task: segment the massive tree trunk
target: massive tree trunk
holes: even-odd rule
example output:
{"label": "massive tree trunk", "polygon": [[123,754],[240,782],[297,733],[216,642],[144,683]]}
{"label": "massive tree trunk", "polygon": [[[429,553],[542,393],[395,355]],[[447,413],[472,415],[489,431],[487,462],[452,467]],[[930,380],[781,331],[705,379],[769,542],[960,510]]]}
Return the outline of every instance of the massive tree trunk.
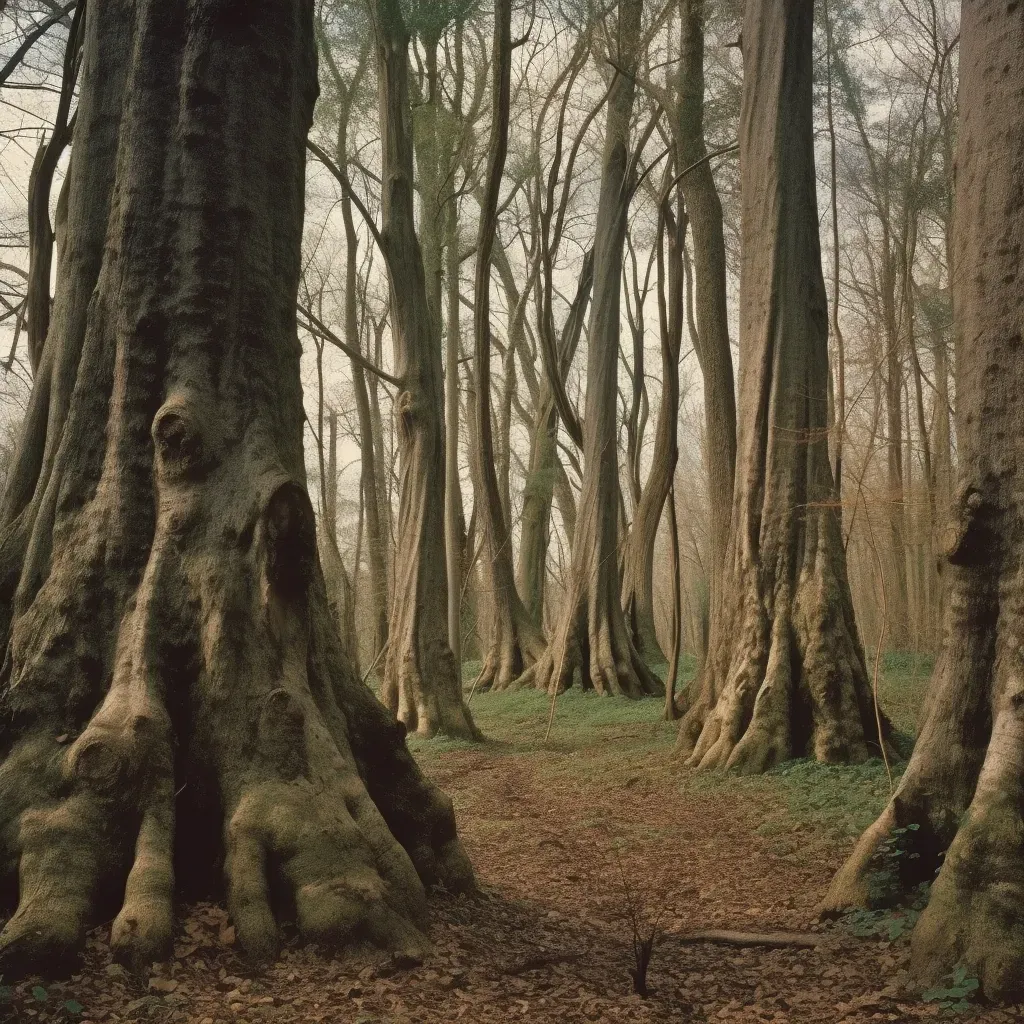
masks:
{"label": "massive tree trunk", "polygon": [[[667,195],[662,202],[660,229],[657,238],[657,261],[659,284],[659,313],[662,363],[661,372],[662,391],[657,420],[650,473],[641,493],[625,547],[623,563],[623,607],[635,646],[646,661],[664,663],[666,659],[657,638],[654,615],[653,584],[655,547],[663,510],[671,487],[678,458],[679,362],[683,330],[683,275],[682,250],[685,225],[673,216]],[[664,240],[668,241],[667,267],[664,251]]]}
{"label": "massive tree trunk", "polygon": [[[507,508],[502,501],[492,435],[491,404],[491,343],[490,318],[491,256],[496,237],[498,203],[508,146],[510,88],[512,52],[511,26],[512,0],[495,0],[493,57],[492,124],[478,238],[475,283],[474,327],[476,382],[475,407],[478,471],[481,488],[481,518],[492,607],[491,631],[478,688],[505,689],[544,652],[543,633],[530,618],[515,588],[511,532],[508,526]],[[506,371],[505,392],[515,386],[510,371]],[[514,350],[510,343],[506,365],[514,365]],[[508,444],[507,428],[503,443]]]}
{"label": "massive tree trunk", "polygon": [[680,745],[692,765],[761,771],[787,758],[804,754],[829,762],[865,760],[878,732],[848,585],[845,553],[834,506],[827,426],[827,317],[816,209],[812,125],[812,0],[750,0],[743,27],[744,85],[740,132],[742,215],[740,410],[737,478],[724,592],[712,619],[709,650],[695,701],[681,726]]}
{"label": "massive tree trunk", "polygon": [[710,533],[710,602],[712,614],[717,609],[723,590],[733,497],[736,451],[736,406],[727,309],[726,264],[722,205],[707,157],[704,135],[705,82],[704,77],[704,38],[705,0],[680,0],[680,52],[675,147],[678,172],[690,169],[680,180],[694,250],[694,316],[696,331],[695,347],[703,378]]}
{"label": "massive tree trunk", "polygon": [[629,70],[635,65],[643,0],[624,0],[618,6],[617,63],[626,73],[616,71],[607,102],[607,124],[596,232],[594,264],[594,295],[588,340],[588,365],[584,439],[585,472],[579,513],[573,540],[569,590],[559,616],[559,623],[542,658],[522,678],[523,683],[556,692],[570,685],[576,668],[580,668],[582,685],[603,694],[621,694],[634,697],[663,692],[663,687],[635,650],[621,609],[618,564],[618,528],[617,377],[620,322],[620,284],[627,215],[632,188],[630,177],[630,122],[636,85]]}
{"label": "massive tree trunk", "polygon": [[[957,423],[959,482],[945,545],[949,563],[945,640],[929,691],[925,722],[912,759],[889,806],[864,836],[834,882],[825,904],[830,911],[866,902],[881,879],[904,891],[937,875],[912,938],[912,967],[920,980],[934,983],[961,965],[977,976],[987,997],[1019,1000],[1024,994],[1024,773],[1024,686],[1020,658],[1024,430],[1024,367],[1020,356],[1024,301],[1019,255],[1024,247],[1024,206],[1020,201],[1024,156],[1024,7],[991,0],[968,0],[962,14],[960,110],[954,228],[957,273],[952,282],[957,324]],[[876,855],[883,841],[902,829],[900,868],[880,877]]]}
{"label": "massive tree trunk", "polygon": [[0,935],[0,973],[57,967],[82,946],[87,925],[114,917],[113,948],[137,968],[170,954],[175,889],[225,885],[240,944],[257,958],[274,955],[280,909],[291,905],[301,932],[318,941],[365,939],[402,951],[423,946],[424,883],[469,886],[473,875],[456,839],[451,804],[422,779],[402,740],[405,731],[356,678],[342,651],[316,555],[314,517],[306,489],[302,447],[303,409],[295,315],[304,191],[304,141],[317,88],[310,2],[249,5],[213,0],[89,4],[62,277],[17,458],[0,514],[0,626],[7,647],[0,714],[0,904],[17,908]]}
{"label": "massive tree trunk", "polygon": [[396,402],[401,477],[393,597],[383,691],[385,703],[409,729],[426,736],[445,735],[480,738],[462,696],[460,667],[456,665],[447,637],[447,583],[444,544],[444,462],[443,383],[440,336],[434,332],[423,259],[415,229],[411,124],[408,84],[408,34],[398,0],[377,0],[373,8],[379,79],[383,193],[381,243],[388,266],[396,373],[404,384]]}

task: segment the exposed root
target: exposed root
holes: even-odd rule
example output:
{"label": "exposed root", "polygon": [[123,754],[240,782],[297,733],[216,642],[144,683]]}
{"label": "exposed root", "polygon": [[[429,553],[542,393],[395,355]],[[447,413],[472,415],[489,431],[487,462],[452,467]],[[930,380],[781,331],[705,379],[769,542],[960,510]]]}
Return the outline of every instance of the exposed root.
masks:
{"label": "exposed root", "polygon": [[546,645],[543,633],[532,621],[518,596],[514,594],[504,607],[495,609],[499,616],[493,625],[493,635],[489,644],[481,671],[473,686],[473,692],[502,691],[517,688],[523,672],[537,662],[545,653]]}
{"label": "exposed root", "polygon": [[562,628],[549,643],[542,656],[519,679],[515,685],[536,688],[553,695],[564,692],[573,682],[575,672],[579,669],[582,688],[604,696],[611,695],[635,698],[664,695],[664,685],[648,667],[633,646],[624,627],[621,613],[618,617],[620,629],[616,629],[614,624],[590,622],[585,630],[578,618],[564,619]]}
{"label": "exposed root", "polygon": [[[823,512],[810,563],[800,575],[794,589],[784,580],[767,595],[760,594],[759,574],[752,568],[739,576],[746,590],[735,608],[723,603],[713,633],[713,640],[695,696],[680,725],[676,751],[690,767],[703,770],[726,769],[759,774],[788,759],[808,755],[824,763],[860,763],[890,743],[891,729],[885,716],[876,716],[862,652],[852,621],[852,609],[833,562],[834,554],[827,543],[834,528]],[[883,738],[878,737],[878,718],[882,720]]]}

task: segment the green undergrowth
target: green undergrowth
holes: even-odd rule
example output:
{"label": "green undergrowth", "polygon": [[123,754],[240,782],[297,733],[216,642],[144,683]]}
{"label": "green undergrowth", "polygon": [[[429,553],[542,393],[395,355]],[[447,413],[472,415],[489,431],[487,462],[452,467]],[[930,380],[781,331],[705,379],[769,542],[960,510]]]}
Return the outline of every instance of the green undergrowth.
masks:
{"label": "green undergrowth", "polygon": [[[670,756],[676,737],[676,724],[663,720],[663,700],[602,697],[573,688],[555,699],[549,737],[545,738],[553,706],[550,696],[533,690],[473,694],[470,705],[475,721],[487,739],[482,745],[442,737],[428,741],[412,736],[408,745],[423,762],[470,752],[529,759],[531,769],[561,783],[579,779],[629,787],[639,779],[670,778],[680,791],[699,792],[726,789],[751,796],[764,811],[757,831],[778,856],[806,857],[812,848],[848,842],[862,832],[883,809],[904,767],[902,759],[890,765],[891,780],[883,762],[877,759],[855,766],[822,765],[809,759],[792,760],[760,776],[741,777],[730,773],[699,774],[683,770]],[[909,754],[932,665],[923,656],[888,654],[881,661],[878,685],[880,703],[901,735],[901,754]],[[464,683],[467,694],[479,670],[479,663],[464,664]],[[691,679],[695,666],[690,658],[684,666],[684,679]]]}

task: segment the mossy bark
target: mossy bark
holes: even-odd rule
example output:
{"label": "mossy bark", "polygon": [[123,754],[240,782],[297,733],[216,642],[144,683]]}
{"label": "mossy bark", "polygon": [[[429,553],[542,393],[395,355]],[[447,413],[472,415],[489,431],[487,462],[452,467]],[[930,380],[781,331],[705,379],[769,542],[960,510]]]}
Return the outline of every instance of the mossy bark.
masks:
{"label": "mossy bark", "polygon": [[721,601],[713,605],[708,655],[692,703],[681,724],[679,747],[694,767],[762,771],[783,760],[806,754],[827,762],[866,760],[879,738],[862,649],[855,626],[842,540],[835,508],[827,439],[827,316],[816,211],[812,123],[812,1],[808,0],[762,0],[748,4],[743,30],[744,86],[740,132],[743,250],[741,271],[740,386],[737,476]]}
{"label": "mossy bark", "polygon": [[301,0],[248,6],[229,0],[110,1],[88,5],[63,270],[26,423],[2,509],[0,606],[7,649],[0,694],[0,904],[14,912],[0,934],[0,973],[55,969],[72,961],[90,924],[112,917],[114,951],[138,969],[170,952],[174,901],[181,891],[225,891],[242,947],[257,958],[275,954],[278,918],[291,917],[307,937],[326,943],[368,939],[396,951],[423,948],[424,886],[469,887],[473,875],[456,837],[451,804],[423,780],[403,743],[404,730],[354,675],[328,607],[302,462],[303,411],[295,314],[304,194],[304,143],[317,90],[311,3]]}
{"label": "mossy bark", "polygon": [[1024,364],[1021,360],[1024,295],[1019,256],[1024,249],[1024,7],[991,0],[971,0],[962,8],[960,126],[957,146],[954,242],[958,272],[952,284],[957,324],[957,425],[959,482],[945,539],[948,585],[944,643],[929,690],[922,731],[901,783],[882,816],[866,831],[834,882],[822,909],[833,912],[870,901],[869,876],[876,874],[879,846],[896,829],[904,829],[905,858],[890,878],[898,892],[934,878],[927,903],[912,936],[912,970],[921,982],[935,984],[961,965],[977,976],[986,997],[1019,1001],[1024,995],[1024,674],[1019,641],[1022,611],[1021,574],[1024,531],[1021,464],[1024,460]]}

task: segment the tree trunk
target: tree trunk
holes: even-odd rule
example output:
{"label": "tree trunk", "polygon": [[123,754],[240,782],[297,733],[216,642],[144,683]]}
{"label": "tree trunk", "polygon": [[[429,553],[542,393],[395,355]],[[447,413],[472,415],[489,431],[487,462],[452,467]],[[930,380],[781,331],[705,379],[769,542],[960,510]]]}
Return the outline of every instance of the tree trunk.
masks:
{"label": "tree trunk", "polygon": [[[497,209],[508,145],[512,45],[511,32],[512,0],[495,0],[494,37],[492,60],[492,125],[478,238],[475,282],[474,327],[476,380],[475,405],[478,471],[481,488],[481,522],[485,546],[485,562],[492,602],[491,633],[477,688],[505,689],[544,652],[544,636],[528,614],[519,597],[514,580],[511,533],[508,526],[507,510],[502,501],[492,435],[491,402],[491,348],[490,315],[491,259],[497,228]],[[514,348],[510,343],[506,363],[506,392],[513,387]],[[507,428],[503,441],[508,444]]]}
{"label": "tree trunk", "polygon": [[436,734],[480,738],[461,693],[461,676],[447,639],[447,585],[444,544],[444,407],[440,336],[434,333],[423,259],[415,229],[412,144],[408,86],[408,34],[398,0],[376,0],[373,8],[379,79],[383,193],[381,238],[389,271],[392,329],[397,375],[404,385],[395,402],[400,464],[399,512],[390,636],[382,694],[385,703],[410,730],[429,737]]}
{"label": "tree trunk", "polygon": [[[539,625],[543,622],[545,588],[553,496],[561,468],[558,452],[558,410],[552,385],[546,374],[542,379],[535,408],[528,469],[523,491],[520,545],[516,580],[518,592],[533,622]],[[563,382],[577,350],[593,284],[593,250],[587,250],[579,276],[576,291],[558,346],[558,369]],[[575,519],[573,502],[563,513],[570,542]]]}
{"label": "tree trunk", "polygon": [[559,615],[559,623],[541,660],[523,675],[522,683],[557,692],[571,684],[576,667],[580,669],[582,686],[604,694],[620,694],[633,697],[664,692],[661,682],[645,665],[632,643],[621,607],[617,552],[618,528],[617,376],[620,322],[620,284],[626,224],[631,193],[629,132],[635,88],[630,69],[635,65],[643,0],[624,0],[618,6],[617,63],[626,73],[616,72],[607,103],[607,123],[595,241],[594,294],[588,338],[588,364],[584,440],[585,471],[579,513],[573,540],[569,590]]}
{"label": "tree trunk", "polygon": [[83,944],[87,926],[114,916],[113,948],[137,969],[171,953],[175,890],[217,890],[223,879],[241,947],[258,958],[275,954],[277,908],[291,905],[301,933],[321,943],[368,939],[393,950],[423,948],[424,884],[469,887],[473,875],[456,839],[451,804],[422,779],[402,740],[404,731],[359,682],[344,656],[316,556],[314,517],[306,489],[302,446],[303,407],[295,317],[304,195],[304,143],[317,90],[311,2],[241,5],[214,0],[89,4],[68,216],[66,261],[12,478],[0,514],[0,606],[5,647],[0,735],[0,894],[18,908],[0,935],[0,970],[4,975],[65,964]]}
{"label": "tree trunk", "polygon": [[[659,310],[662,364],[661,371],[662,391],[655,431],[655,439],[650,472],[640,497],[625,547],[623,563],[623,607],[636,649],[649,664],[664,663],[666,659],[658,640],[655,627],[653,589],[655,545],[665,503],[670,491],[678,459],[679,363],[684,321],[682,248],[685,225],[672,214],[667,196],[662,203],[661,226],[656,242],[659,285]],[[665,258],[662,234],[668,239],[668,267]]]}
{"label": "tree trunk", "polygon": [[1024,244],[1024,208],[1020,200],[1020,174],[1024,161],[1024,7],[989,0],[969,0],[962,12],[960,107],[954,228],[957,269],[952,288],[958,325],[957,425],[959,482],[945,548],[949,564],[945,640],[929,692],[925,723],[910,763],[889,806],[865,834],[834,882],[824,907],[829,911],[867,902],[879,845],[898,829],[903,838],[900,869],[884,879],[900,891],[937,876],[912,938],[912,968],[921,981],[934,984],[960,965],[979,978],[986,997],[1018,1001],[1024,994],[1024,843],[1022,750],[1024,746],[1024,687],[1019,667],[1022,531],[1021,457],[1024,452],[1024,369],[1020,357],[1024,288],[1018,257]]}
{"label": "tree trunk", "polygon": [[681,724],[680,747],[694,767],[732,767],[756,773],[803,753],[825,762],[864,761],[878,736],[863,654],[854,621],[844,550],[835,508],[827,429],[827,314],[816,210],[812,126],[812,0],[751,0],[743,26],[744,85],[740,132],[742,216],[740,410],[737,478],[725,591],[713,614],[708,653],[697,698]]}
{"label": "tree trunk", "polygon": [[703,377],[710,534],[710,602],[712,614],[717,607],[724,587],[726,550],[729,542],[736,455],[736,403],[727,311],[726,262],[722,206],[709,164],[704,137],[704,13],[706,0],[680,0],[680,52],[676,141],[676,161],[679,172],[697,163],[680,181],[694,249],[695,348]]}

